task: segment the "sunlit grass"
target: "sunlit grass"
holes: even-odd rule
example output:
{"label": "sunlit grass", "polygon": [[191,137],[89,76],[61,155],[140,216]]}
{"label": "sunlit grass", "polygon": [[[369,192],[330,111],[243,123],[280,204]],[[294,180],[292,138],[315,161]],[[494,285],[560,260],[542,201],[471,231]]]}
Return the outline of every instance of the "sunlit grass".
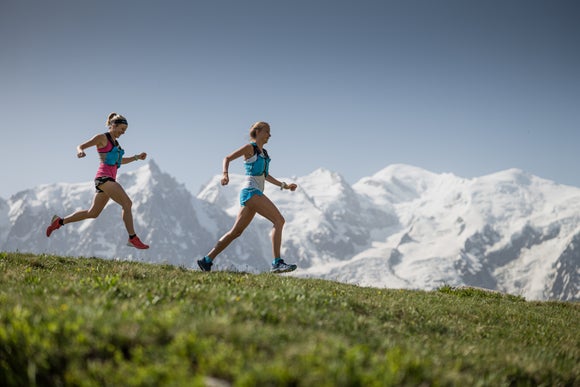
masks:
{"label": "sunlit grass", "polygon": [[409,385],[578,385],[580,372],[580,308],[578,304],[553,302],[527,302],[522,298],[474,289],[457,289],[445,287],[433,292],[365,288],[328,281],[262,274],[222,272],[204,273],[167,265],[152,265],[96,259],[0,253],[0,385],[202,385],[215,380],[234,385],[360,386]]}

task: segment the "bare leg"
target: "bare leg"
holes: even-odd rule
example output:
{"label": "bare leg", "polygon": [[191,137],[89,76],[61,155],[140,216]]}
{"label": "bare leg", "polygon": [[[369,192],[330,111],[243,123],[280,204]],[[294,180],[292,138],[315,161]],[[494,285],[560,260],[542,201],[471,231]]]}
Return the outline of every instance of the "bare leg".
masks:
{"label": "bare leg", "polygon": [[99,186],[102,191],[122,207],[122,217],[127,231],[130,236],[135,234],[133,219],[132,214],[132,202],[126,193],[123,188],[119,183],[112,181],[108,181]]}
{"label": "bare leg", "polygon": [[271,232],[272,252],[274,258],[281,258],[281,249],[282,233],[285,222],[284,218],[278,209],[271,200],[264,195],[262,196],[256,195],[246,202],[246,206],[272,222],[273,228]]}
{"label": "bare leg", "polygon": [[220,238],[213,249],[209,252],[207,256],[213,260],[234,240],[241,235],[250,223],[254,217],[256,212],[248,207],[247,206],[243,206],[238,214],[237,218],[233,226],[230,230]]}
{"label": "bare leg", "polygon": [[76,222],[90,218],[94,218],[98,217],[109,200],[109,196],[106,194],[101,192],[97,192],[94,197],[92,204],[89,210],[79,210],[68,216],[63,219],[63,224],[71,223]]}

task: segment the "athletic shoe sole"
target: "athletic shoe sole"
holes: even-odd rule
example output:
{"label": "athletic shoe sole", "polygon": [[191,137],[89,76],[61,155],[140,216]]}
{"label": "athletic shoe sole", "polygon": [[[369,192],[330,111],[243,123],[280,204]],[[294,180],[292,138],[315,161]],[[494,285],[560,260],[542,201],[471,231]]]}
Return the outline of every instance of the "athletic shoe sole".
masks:
{"label": "athletic shoe sole", "polygon": [[271,273],[278,274],[284,273],[291,272],[297,269],[297,265],[291,264],[293,265],[287,265],[287,267],[281,268],[273,268],[271,269]]}

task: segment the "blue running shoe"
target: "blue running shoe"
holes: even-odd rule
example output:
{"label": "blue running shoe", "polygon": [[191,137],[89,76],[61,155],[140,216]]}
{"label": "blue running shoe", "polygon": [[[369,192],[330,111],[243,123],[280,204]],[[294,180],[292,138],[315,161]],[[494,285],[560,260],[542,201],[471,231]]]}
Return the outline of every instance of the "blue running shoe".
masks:
{"label": "blue running shoe", "polygon": [[276,262],[277,263],[272,263],[271,272],[272,273],[276,273],[276,274],[289,272],[293,271],[297,268],[297,264],[287,264],[281,259]]}
{"label": "blue running shoe", "polygon": [[213,262],[209,261],[210,262],[206,261],[205,257],[197,261],[197,263],[201,270],[206,272],[210,272],[213,264]]}

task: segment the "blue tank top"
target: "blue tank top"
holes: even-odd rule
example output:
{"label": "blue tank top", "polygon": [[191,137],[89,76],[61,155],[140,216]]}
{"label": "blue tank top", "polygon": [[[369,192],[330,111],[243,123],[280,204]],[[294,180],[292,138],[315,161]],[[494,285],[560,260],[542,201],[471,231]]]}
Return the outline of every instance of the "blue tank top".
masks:
{"label": "blue tank top", "polygon": [[267,149],[260,150],[256,144],[257,143],[251,143],[254,149],[254,155],[248,159],[244,161],[244,164],[247,176],[260,176],[262,175],[266,177],[268,176],[270,159],[266,150]]}

